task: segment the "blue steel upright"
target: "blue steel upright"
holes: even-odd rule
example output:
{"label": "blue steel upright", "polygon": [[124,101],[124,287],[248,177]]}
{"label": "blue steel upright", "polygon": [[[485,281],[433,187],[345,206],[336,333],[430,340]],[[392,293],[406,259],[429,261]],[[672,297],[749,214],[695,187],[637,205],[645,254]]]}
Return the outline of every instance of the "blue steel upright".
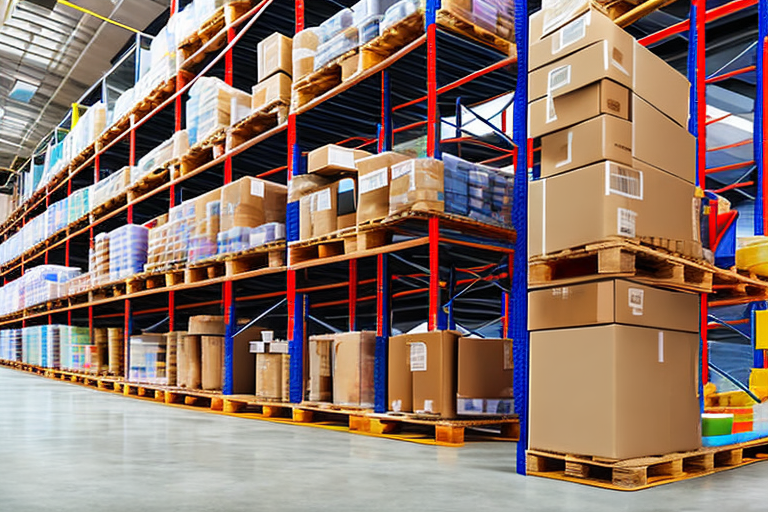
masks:
{"label": "blue steel upright", "polygon": [[517,446],[517,473],[526,475],[526,455],[528,435],[529,348],[529,334],[527,328],[528,305],[527,300],[527,257],[528,154],[527,112],[528,54],[528,0],[515,1],[515,34],[518,58],[517,67],[517,83],[514,96],[513,141],[517,148],[517,154],[515,166],[512,220],[516,233],[512,287],[511,337],[513,342],[515,411],[520,420],[520,437]]}
{"label": "blue steel upright", "polygon": [[768,0],[758,0],[758,39],[756,73],[755,119],[753,130],[753,143],[754,159],[757,171],[757,190],[754,211],[754,235],[765,235],[765,215],[764,206],[766,198],[765,192],[764,165],[764,142],[763,137],[765,133],[764,118],[764,84],[765,60],[764,56],[765,46],[765,40],[768,35]]}

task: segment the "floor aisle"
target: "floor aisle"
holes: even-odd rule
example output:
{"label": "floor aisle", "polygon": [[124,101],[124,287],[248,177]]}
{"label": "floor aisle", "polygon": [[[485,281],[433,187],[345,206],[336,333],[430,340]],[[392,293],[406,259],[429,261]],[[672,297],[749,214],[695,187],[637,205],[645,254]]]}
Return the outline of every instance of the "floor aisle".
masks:
{"label": "floor aisle", "polygon": [[768,461],[724,473],[636,493],[623,493],[537,478],[523,478],[514,473],[515,443],[475,443],[462,448],[441,448],[300,427],[188,411],[114,395],[0,368],[0,511],[113,511],[272,511],[353,510],[357,511],[496,510],[651,511],[668,510],[765,511],[768,497]]}

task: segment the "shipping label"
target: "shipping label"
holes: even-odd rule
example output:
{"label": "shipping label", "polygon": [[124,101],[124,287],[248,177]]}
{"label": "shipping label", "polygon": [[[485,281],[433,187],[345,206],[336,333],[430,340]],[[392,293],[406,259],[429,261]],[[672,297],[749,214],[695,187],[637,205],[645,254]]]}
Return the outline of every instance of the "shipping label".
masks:
{"label": "shipping label", "polygon": [[628,288],[628,306],[632,311],[633,315],[638,316],[643,316],[644,300],[644,290],[636,288]]}
{"label": "shipping label", "polygon": [[336,147],[328,147],[328,164],[354,169],[355,165],[354,151],[348,149]]}
{"label": "shipping label", "polygon": [[631,168],[606,164],[606,195],[614,194],[634,199],[643,200],[643,172]]}
{"label": "shipping label", "polygon": [[617,231],[619,235],[632,238],[636,237],[636,223],[637,213],[631,210],[621,208],[617,208]]}
{"label": "shipping label", "polygon": [[423,371],[427,371],[427,348],[425,342],[412,342],[410,345],[410,372]]}
{"label": "shipping label", "polygon": [[252,196],[260,197],[264,198],[265,186],[264,182],[257,180],[251,180],[250,192]]}
{"label": "shipping label", "polygon": [[323,211],[331,209],[331,188],[326,188],[326,189],[313,193],[313,200],[312,204],[313,208],[313,211]]}
{"label": "shipping label", "polygon": [[562,49],[583,39],[586,35],[586,28],[590,20],[591,12],[588,13],[562,28],[553,38],[552,45],[552,53],[555,54],[559,53]]}
{"label": "shipping label", "polygon": [[387,167],[374,171],[359,178],[359,187],[361,195],[387,186],[388,184],[387,175],[388,169]]}

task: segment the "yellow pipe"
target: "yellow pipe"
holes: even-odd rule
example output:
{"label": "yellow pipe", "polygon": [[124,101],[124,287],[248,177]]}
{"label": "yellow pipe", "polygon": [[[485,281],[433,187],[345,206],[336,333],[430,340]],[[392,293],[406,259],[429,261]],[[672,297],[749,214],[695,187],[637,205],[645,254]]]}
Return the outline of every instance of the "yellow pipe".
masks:
{"label": "yellow pipe", "polygon": [[133,28],[100,15],[92,11],[76,5],[66,0],[58,0],[58,3],[62,4],[66,6],[82,12],[89,15],[93,16],[101,20],[130,31],[140,34],[142,32]]}

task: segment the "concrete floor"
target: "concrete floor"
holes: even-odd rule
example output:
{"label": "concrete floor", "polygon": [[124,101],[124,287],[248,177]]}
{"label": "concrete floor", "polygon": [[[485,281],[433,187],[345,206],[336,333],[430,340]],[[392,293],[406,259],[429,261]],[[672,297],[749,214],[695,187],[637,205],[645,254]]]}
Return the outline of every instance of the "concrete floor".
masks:
{"label": "concrete floor", "polygon": [[0,368],[0,512],[34,511],[192,511],[353,510],[357,511],[432,510],[558,510],[622,511],[765,510],[768,497],[768,461],[715,475],[634,493],[601,490],[579,485],[514,474],[515,443],[478,443],[459,448],[440,448],[311,428],[242,419],[174,408],[115,395]]}

